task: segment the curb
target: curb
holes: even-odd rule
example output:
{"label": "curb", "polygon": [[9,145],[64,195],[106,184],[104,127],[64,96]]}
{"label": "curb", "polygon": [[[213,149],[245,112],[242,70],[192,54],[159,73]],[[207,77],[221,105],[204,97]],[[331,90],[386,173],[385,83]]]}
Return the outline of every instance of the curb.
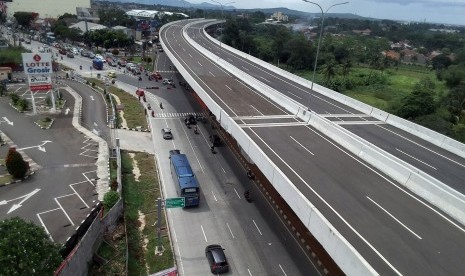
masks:
{"label": "curb", "polygon": [[120,129],[133,131],[142,132],[151,132],[151,131],[150,129],[146,129],[132,128],[118,128]]}
{"label": "curb", "polygon": [[31,171],[29,175],[27,175],[24,177],[20,179],[16,179],[7,183],[3,184],[0,184],[0,187],[2,187],[12,184],[18,183],[26,180],[31,176],[35,174],[35,171]]}
{"label": "curb", "polygon": [[42,129],[50,129],[52,126],[55,120],[53,119],[52,118],[51,122],[48,127],[44,127],[40,126],[37,122],[34,121],[35,126],[36,125]]}

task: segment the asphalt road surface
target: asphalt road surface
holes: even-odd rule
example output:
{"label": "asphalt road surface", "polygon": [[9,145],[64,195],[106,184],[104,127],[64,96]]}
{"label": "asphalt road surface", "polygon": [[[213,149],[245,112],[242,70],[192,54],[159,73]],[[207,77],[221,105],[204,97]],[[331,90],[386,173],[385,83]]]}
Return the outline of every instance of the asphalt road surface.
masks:
{"label": "asphalt road surface", "polygon": [[[465,249],[465,230],[459,225],[434,207],[406,191],[397,184],[326,138],[310,126],[304,125],[297,119],[285,126],[262,123],[250,125],[239,118],[236,120],[250,136],[293,182],[296,186],[381,275],[462,275],[465,268],[463,247]],[[204,89],[231,117],[256,116],[271,120],[278,115],[292,115],[262,96],[251,87],[231,75],[203,56],[183,39],[181,30],[185,22],[180,22],[165,29],[161,34],[161,38],[173,54]],[[327,108],[326,101],[321,101],[313,110],[338,114],[342,109],[335,104]],[[195,33],[198,38],[199,25],[188,29],[189,34]],[[231,62],[236,62],[231,58],[224,58]]]}

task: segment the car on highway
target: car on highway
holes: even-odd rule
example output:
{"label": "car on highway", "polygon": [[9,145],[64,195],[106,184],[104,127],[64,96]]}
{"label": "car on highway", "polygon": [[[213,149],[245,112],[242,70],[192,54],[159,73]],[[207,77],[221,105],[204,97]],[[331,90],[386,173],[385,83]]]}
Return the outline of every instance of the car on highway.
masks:
{"label": "car on highway", "polygon": [[90,56],[89,55],[89,52],[85,50],[82,50],[81,52],[81,56],[86,57]]}
{"label": "car on highway", "polygon": [[70,58],[74,58],[74,56],[73,52],[67,52],[66,56]]}
{"label": "car on highway", "polygon": [[222,143],[222,142],[221,138],[217,135],[215,134],[213,134],[209,136],[209,139],[212,145],[216,147],[221,145]]}
{"label": "car on highway", "polygon": [[114,71],[109,71],[108,73],[108,77],[112,78],[116,78],[116,72]]}
{"label": "car on highway", "polygon": [[229,265],[226,257],[224,253],[224,249],[220,245],[214,244],[210,245],[208,245],[205,249],[205,254],[207,259],[209,263],[211,273],[216,274],[225,273],[229,271]]}
{"label": "car on highway", "polygon": [[188,115],[184,120],[185,124],[188,125],[196,125],[197,123],[196,119],[195,119],[194,115],[190,114],[192,115]]}
{"label": "car on highway", "polygon": [[161,80],[162,78],[161,74],[158,72],[156,72],[154,73],[149,76],[149,80]]}
{"label": "car on highway", "polygon": [[128,64],[127,63],[126,59],[122,58],[120,58],[117,63],[119,66],[124,67]]}
{"label": "car on highway", "polygon": [[162,132],[163,139],[168,140],[172,139],[173,137],[172,133],[170,128],[162,128],[161,132]]}
{"label": "car on highway", "polygon": [[173,80],[169,79],[163,79],[163,82],[161,83],[166,84],[171,84],[171,85],[175,82]]}
{"label": "car on highway", "polygon": [[89,57],[91,59],[93,59],[97,56],[92,52],[89,52],[88,58]]}

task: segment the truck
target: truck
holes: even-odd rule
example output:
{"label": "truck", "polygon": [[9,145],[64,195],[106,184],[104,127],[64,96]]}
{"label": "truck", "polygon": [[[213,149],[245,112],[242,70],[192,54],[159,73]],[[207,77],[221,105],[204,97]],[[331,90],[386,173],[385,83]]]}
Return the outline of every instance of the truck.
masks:
{"label": "truck", "polygon": [[103,68],[103,61],[100,59],[97,58],[93,59],[93,67],[98,70],[102,70]]}

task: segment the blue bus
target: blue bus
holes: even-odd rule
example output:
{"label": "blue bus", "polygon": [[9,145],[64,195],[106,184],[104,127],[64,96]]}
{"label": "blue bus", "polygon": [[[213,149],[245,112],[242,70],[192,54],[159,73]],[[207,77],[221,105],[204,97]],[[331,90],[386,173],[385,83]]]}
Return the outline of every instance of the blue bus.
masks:
{"label": "blue bus", "polygon": [[200,196],[199,184],[195,175],[193,171],[185,154],[181,154],[179,150],[170,150],[170,163],[171,173],[175,183],[178,196],[185,198],[185,207],[198,206],[199,204]]}

